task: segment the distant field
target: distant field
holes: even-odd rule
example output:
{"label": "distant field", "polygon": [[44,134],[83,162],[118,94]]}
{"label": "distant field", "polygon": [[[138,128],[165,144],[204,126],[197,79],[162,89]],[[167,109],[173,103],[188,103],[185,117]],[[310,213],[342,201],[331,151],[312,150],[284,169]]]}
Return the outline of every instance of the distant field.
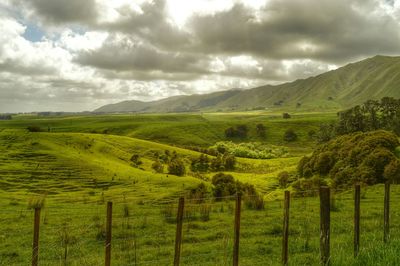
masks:
{"label": "distant field", "polygon": [[[215,113],[193,114],[146,114],[83,116],[49,117],[28,116],[20,115],[9,121],[0,121],[0,129],[5,128],[25,128],[32,125],[39,126],[45,131],[49,129],[53,132],[103,133],[127,136],[159,142],[172,145],[185,146],[193,145],[198,146],[210,146],[218,141],[225,140],[224,132],[226,128],[240,124],[246,124],[250,131],[247,139],[235,141],[260,141],[277,145],[287,145],[302,148],[310,143],[307,133],[311,130],[317,130],[321,123],[332,121],[336,119],[336,113],[301,113],[292,115],[292,119],[283,119],[282,114],[254,112],[242,113]],[[293,128],[299,134],[299,141],[291,145],[283,141],[283,132],[289,128]],[[259,122],[265,125],[267,133],[265,138],[257,138],[255,127]]]}

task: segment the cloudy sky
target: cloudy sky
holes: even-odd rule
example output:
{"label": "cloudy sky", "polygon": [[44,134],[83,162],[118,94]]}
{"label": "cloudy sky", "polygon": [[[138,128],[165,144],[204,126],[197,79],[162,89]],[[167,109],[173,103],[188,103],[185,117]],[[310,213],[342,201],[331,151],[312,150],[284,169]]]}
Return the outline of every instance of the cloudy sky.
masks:
{"label": "cloudy sky", "polygon": [[400,55],[400,0],[180,0],[0,0],[0,112],[55,111],[75,111],[92,110],[104,104],[133,99],[147,101],[182,94],[203,93],[234,88],[249,88],[266,84],[275,84],[315,75],[351,62],[379,54],[390,55]]}

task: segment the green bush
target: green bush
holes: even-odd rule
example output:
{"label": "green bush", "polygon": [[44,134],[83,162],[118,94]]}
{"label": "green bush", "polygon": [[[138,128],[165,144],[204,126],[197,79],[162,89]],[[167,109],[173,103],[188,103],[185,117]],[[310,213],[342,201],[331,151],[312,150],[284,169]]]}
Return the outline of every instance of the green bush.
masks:
{"label": "green bush", "polygon": [[283,139],[288,142],[292,142],[297,140],[298,136],[297,135],[293,129],[287,129],[284,134]]}
{"label": "green bush", "polygon": [[396,147],[400,145],[396,135],[386,131],[373,131],[366,133],[355,133],[338,137],[318,147],[310,157],[305,157],[301,159],[298,165],[298,173],[301,178],[309,178],[315,175],[332,179],[334,187],[347,187],[356,183],[369,184],[383,183],[387,180],[398,180],[398,160],[395,154]]}
{"label": "green bush", "polygon": [[168,165],[168,173],[171,174],[179,176],[181,176],[185,175],[186,171],[185,165],[182,160],[181,160],[178,158],[173,158]]}

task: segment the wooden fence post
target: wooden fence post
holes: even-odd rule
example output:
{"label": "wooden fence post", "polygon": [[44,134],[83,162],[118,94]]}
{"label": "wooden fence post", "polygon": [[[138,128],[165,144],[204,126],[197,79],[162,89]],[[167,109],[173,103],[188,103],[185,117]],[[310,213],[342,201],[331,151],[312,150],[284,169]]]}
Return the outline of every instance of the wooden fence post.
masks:
{"label": "wooden fence post", "polygon": [[181,245],[182,241],[182,229],[183,221],[184,203],[184,199],[182,196],[179,200],[178,210],[177,217],[177,225],[176,232],[175,247],[174,266],[179,266],[180,262]]}
{"label": "wooden fence post", "polygon": [[108,202],[107,205],[107,212],[106,229],[106,233],[105,252],[105,264],[106,266],[110,266],[111,264],[111,249],[112,229],[112,202]]}
{"label": "wooden fence post", "polygon": [[239,264],[239,252],[240,232],[240,228],[241,208],[241,196],[239,193],[236,198],[235,218],[234,229],[234,238],[233,257],[233,266],[238,266]]}
{"label": "wooden fence post", "polygon": [[41,208],[37,207],[34,212],[34,232],[33,237],[32,256],[32,266],[36,266],[38,265],[39,247],[39,240],[40,220],[40,216]]}
{"label": "wooden fence post", "polygon": [[283,265],[287,265],[288,261],[288,246],[289,226],[289,218],[290,198],[290,191],[285,191],[284,194],[284,212],[283,231],[283,235],[282,254],[282,261]]}
{"label": "wooden fence post", "polygon": [[320,241],[321,263],[324,265],[329,265],[330,257],[330,187],[321,187],[320,190]]}
{"label": "wooden fence post", "polygon": [[388,182],[385,183],[384,202],[384,242],[386,243],[388,242],[390,237],[389,234],[389,222],[390,204],[390,183]]}
{"label": "wooden fence post", "polygon": [[355,187],[354,208],[354,257],[356,257],[358,255],[359,251],[359,247],[360,227],[360,185],[356,185]]}

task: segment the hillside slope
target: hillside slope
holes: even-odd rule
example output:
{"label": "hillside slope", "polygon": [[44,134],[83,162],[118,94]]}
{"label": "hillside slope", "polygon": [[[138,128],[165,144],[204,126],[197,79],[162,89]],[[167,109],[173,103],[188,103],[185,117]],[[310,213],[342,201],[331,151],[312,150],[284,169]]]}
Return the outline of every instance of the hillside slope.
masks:
{"label": "hillside slope", "polygon": [[129,101],[108,105],[98,108],[94,112],[176,112],[199,111],[234,110],[243,110],[255,108],[270,108],[308,110],[338,110],[358,104],[370,99],[379,99],[386,96],[400,98],[400,57],[377,56],[363,60],[317,76],[273,86],[268,85],[246,90],[233,90],[201,95],[177,96],[151,102]]}

